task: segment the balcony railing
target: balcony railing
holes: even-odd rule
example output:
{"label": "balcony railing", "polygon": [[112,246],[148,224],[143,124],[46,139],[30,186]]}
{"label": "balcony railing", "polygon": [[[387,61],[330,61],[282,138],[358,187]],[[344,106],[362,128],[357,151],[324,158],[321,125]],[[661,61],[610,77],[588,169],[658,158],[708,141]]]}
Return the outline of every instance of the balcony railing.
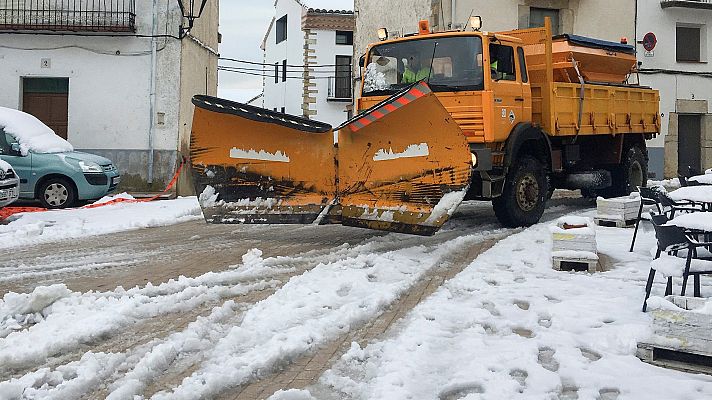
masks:
{"label": "balcony railing", "polygon": [[710,9],[712,9],[712,0],[661,0],[661,7],[664,8],[675,8],[673,7],[682,8]]}
{"label": "balcony railing", "polygon": [[352,83],[350,75],[349,76],[339,77],[328,77],[328,92],[327,99],[331,101],[352,101]]}
{"label": "balcony railing", "polygon": [[0,0],[0,30],[36,30],[59,31],[92,32],[136,32],[135,24],[136,16],[135,0]]}

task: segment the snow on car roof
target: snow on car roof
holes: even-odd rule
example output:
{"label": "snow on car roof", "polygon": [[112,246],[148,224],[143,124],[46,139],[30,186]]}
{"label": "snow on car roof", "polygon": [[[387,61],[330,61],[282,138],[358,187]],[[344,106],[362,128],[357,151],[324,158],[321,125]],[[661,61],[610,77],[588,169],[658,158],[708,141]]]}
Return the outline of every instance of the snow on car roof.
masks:
{"label": "snow on car roof", "polygon": [[11,165],[5,161],[1,159],[0,160],[0,170],[6,172],[11,169]]}
{"label": "snow on car roof", "polygon": [[56,135],[54,131],[32,115],[11,108],[0,107],[0,128],[3,128],[5,132],[14,136],[18,141],[20,145],[20,151],[25,156],[30,150],[36,153],[56,153],[72,151],[74,150],[73,146],[67,141]]}

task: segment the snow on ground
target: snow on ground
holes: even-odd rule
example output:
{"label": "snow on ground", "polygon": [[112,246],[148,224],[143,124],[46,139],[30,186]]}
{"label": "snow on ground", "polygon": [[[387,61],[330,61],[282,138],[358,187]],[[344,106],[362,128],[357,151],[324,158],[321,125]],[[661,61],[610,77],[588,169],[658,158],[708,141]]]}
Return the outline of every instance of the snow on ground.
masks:
{"label": "snow on ground", "polygon": [[23,155],[27,155],[30,150],[37,153],[51,153],[70,152],[74,150],[72,145],[68,142],[55,134],[53,130],[48,127],[34,116],[14,109],[0,107],[0,125],[6,133],[13,135],[19,142],[20,146],[20,150]]}
{"label": "snow on ground", "polygon": [[[163,226],[203,218],[196,197],[186,197],[172,200],[137,203],[122,203],[89,209],[73,209],[19,214],[11,218],[9,223],[5,225],[0,225],[0,248],[9,248],[41,243],[55,242],[60,240],[105,234],[149,227]],[[100,200],[108,201],[114,198]],[[121,194],[117,197],[126,197]]]}
{"label": "snow on ground", "polygon": [[[394,336],[362,348],[356,343],[335,367],[322,375],[318,387],[312,388],[313,396],[320,399],[320,390],[335,390],[340,397],[354,399],[465,399],[611,399],[615,398],[636,399],[699,399],[712,397],[712,378],[667,370],[645,364],[635,357],[636,344],[650,335],[650,317],[641,312],[644,285],[650,265],[649,248],[654,245],[652,232],[645,232],[636,244],[637,253],[628,253],[631,230],[597,227],[599,253],[612,261],[611,271],[596,274],[557,272],[551,268],[551,240],[547,224],[541,224],[502,241],[477,259],[466,269],[414,309]],[[293,398],[309,398],[309,392],[299,392]],[[654,288],[654,293],[661,291],[664,285],[661,281]],[[292,398],[281,392],[273,398]]]}

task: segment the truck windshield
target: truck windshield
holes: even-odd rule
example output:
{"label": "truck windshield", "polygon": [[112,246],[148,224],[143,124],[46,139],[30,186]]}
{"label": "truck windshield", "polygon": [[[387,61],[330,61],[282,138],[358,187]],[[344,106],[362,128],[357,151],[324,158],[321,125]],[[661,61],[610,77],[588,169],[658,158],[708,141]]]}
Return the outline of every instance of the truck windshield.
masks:
{"label": "truck windshield", "polygon": [[369,55],[364,78],[363,96],[392,95],[410,84],[422,80],[428,80],[433,91],[440,92],[479,90],[484,90],[484,74],[481,38],[476,36],[462,36],[431,39],[421,39],[380,45],[373,47]]}

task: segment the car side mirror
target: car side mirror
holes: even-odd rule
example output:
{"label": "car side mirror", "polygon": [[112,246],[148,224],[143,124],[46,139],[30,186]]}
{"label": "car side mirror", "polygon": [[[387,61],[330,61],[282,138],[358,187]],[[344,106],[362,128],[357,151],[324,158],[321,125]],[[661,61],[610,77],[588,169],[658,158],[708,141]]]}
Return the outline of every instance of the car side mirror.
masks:
{"label": "car side mirror", "polygon": [[359,58],[359,67],[364,67],[365,63],[365,54],[363,55]]}
{"label": "car side mirror", "polygon": [[22,153],[21,152],[20,145],[17,143],[12,143],[10,147],[12,152],[18,155]]}

